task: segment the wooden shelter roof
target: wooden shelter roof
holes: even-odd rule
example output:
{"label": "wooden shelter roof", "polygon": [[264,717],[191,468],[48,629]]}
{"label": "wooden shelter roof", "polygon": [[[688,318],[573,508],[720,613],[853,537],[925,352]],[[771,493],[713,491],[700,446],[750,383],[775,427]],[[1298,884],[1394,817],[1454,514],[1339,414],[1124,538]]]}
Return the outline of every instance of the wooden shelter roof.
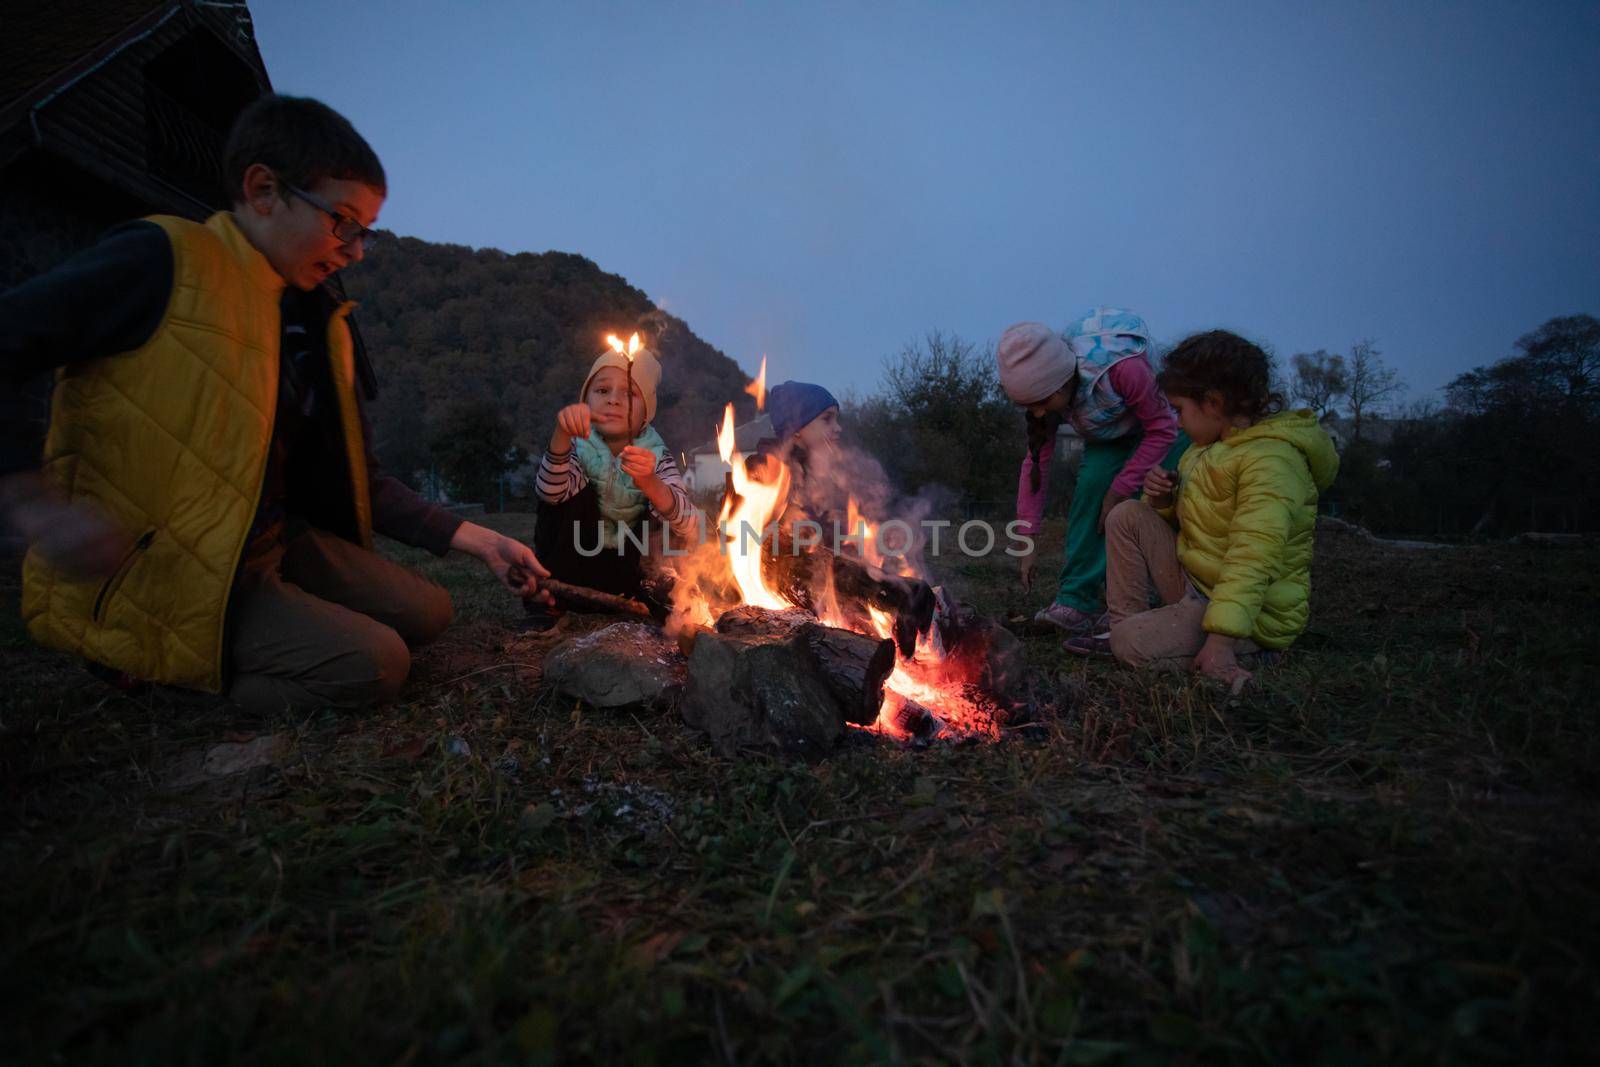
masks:
{"label": "wooden shelter roof", "polygon": [[0,153],[0,168],[26,153],[46,153],[127,194],[150,209],[201,217],[220,201],[220,155],[222,142],[238,108],[272,87],[255,41],[249,10],[245,3],[210,3],[199,0],[73,0],[69,3],[42,3],[37,0],[0,0]]}

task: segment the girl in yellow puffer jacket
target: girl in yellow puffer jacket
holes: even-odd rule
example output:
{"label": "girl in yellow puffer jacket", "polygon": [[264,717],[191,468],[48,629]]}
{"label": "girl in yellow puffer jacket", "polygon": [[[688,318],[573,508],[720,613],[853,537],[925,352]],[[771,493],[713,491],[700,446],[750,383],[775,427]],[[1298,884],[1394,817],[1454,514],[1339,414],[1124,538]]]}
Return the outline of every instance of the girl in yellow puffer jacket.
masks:
{"label": "girl in yellow puffer jacket", "polygon": [[1177,475],[1154,466],[1146,477],[1143,500],[1126,501],[1112,510],[1107,522],[1109,636],[1070,639],[1066,647],[1079,652],[1109,652],[1128,665],[1198,670],[1227,681],[1250,676],[1239,660],[1287,648],[1304,629],[1309,615],[1310,571],[1318,495],[1333,482],[1339,460],[1331,440],[1310,411],[1281,411],[1282,400],[1270,391],[1270,360],[1257,345],[1220,329],[1190,337],[1166,355],[1158,382],[1178,413],[1179,424],[1194,442],[1179,464]]}

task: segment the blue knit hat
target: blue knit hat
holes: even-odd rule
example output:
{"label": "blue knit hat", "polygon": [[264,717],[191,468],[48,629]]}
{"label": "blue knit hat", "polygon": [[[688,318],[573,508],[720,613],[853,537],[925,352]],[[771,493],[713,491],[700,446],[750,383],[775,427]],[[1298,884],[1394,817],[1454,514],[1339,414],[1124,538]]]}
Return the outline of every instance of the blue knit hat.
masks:
{"label": "blue knit hat", "polygon": [[824,388],[815,384],[786,381],[769,389],[767,397],[767,411],[771,419],[775,434],[780,442],[786,440],[829,409],[838,406],[838,401]]}

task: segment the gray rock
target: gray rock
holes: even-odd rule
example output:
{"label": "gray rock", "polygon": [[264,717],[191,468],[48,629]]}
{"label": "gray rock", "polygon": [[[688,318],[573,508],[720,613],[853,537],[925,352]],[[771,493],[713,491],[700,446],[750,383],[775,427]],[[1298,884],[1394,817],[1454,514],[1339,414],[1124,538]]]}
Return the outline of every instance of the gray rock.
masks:
{"label": "gray rock", "polygon": [[602,709],[647,708],[670,709],[681,699],[686,682],[686,661],[676,644],[655,627],[644,623],[623,622],[573,638],[554,648],[544,659],[543,679],[561,693]]}

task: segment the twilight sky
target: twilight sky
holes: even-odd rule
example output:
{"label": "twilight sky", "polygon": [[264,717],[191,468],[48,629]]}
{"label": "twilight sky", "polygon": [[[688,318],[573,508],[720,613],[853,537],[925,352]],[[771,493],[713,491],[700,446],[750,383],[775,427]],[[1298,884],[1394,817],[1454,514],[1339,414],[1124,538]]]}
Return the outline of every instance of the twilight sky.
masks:
{"label": "twilight sky", "polygon": [[1095,302],[1132,306],[1168,344],[1192,331],[1224,325],[1272,346],[1280,356],[1372,338],[1421,397],[1467,368],[1510,353],[1515,339],[1554,315],[1600,312],[1600,3],[1472,3],[1116,3],[566,3],[250,0],[260,46],[277,91],[319,97],[348,115],[382,156],[391,184],[381,224],[403,234],[511,251],[575,251],[629,280],[751,371],[767,352],[772,375],[870,391],[883,355],[936,326],[987,343],[1012,321],[1037,319],[1058,327]]}

